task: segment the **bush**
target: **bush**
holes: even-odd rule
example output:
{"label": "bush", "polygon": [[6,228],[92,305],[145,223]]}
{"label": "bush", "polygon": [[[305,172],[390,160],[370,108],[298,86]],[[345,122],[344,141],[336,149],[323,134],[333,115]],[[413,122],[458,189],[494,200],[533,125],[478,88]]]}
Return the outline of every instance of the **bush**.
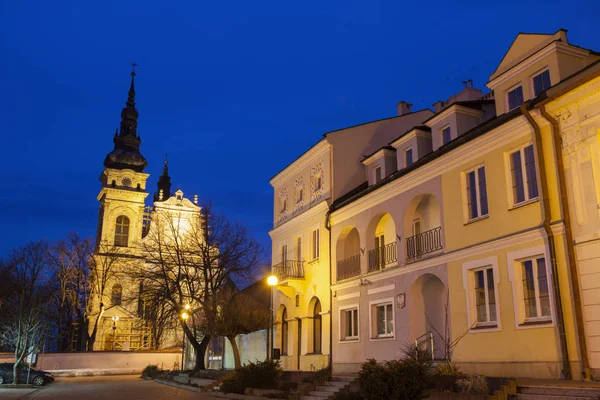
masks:
{"label": "bush", "polygon": [[156,365],[150,364],[143,369],[141,376],[144,377],[148,377],[152,379],[153,379],[161,373],[164,372]]}
{"label": "bush", "polygon": [[246,387],[265,389],[276,389],[281,379],[283,372],[278,362],[274,360],[265,361],[253,363],[251,362],[236,370],[232,373],[224,378],[220,388],[220,392],[231,393],[236,393],[243,394]]}
{"label": "bush", "polygon": [[357,392],[345,392],[341,393],[337,393],[336,400],[363,400],[363,398],[361,394]]}
{"label": "bush", "polygon": [[436,369],[435,374],[438,375],[445,375],[460,376],[461,374],[459,367],[450,361],[447,360],[437,366]]}
{"label": "bush", "polygon": [[361,393],[365,400],[393,399],[404,400],[412,400],[424,398],[427,393],[427,385],[431,371],[432,362],[431,355],[427,356],[426,353],[414,348],[409,348],[406,356],[402,359],[389,361],[382,363],[378,363],[372,358],[362,365],[358,380],[360,387]]}
{"label": "bush", "polygon": [[331,366],[329,365],[316,371],[314,380],[315,379],[325,381],[329,380],[329,377],[330,379],[332,375]]}
{"label": "bush", "polygon": [[460,390],[461,393],[470,394],[489,394],[489,390],[487,382],[484,376],[472,374],[468,374],[464,377],[456,380],[456,384]]}

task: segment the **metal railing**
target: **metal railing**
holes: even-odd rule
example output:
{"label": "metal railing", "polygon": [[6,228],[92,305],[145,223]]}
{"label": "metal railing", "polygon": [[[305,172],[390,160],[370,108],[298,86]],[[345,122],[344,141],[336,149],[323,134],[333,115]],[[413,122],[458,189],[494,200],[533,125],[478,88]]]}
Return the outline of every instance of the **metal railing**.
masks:
{"label": "metal railing", "polygon": [[426,254],[442,249],[441,231],[441,227],[438,227],[413,236],[406,238],[407,261],[412,261]]}
{"label": "metal railing", "polygon": [[415,347],[419,350],[429,350],[431,353],[431,359],[435,361],[435,357],[434,338],[433,333],[430,331],[426,333],[415,339]]}
{"label": "metal railing", "polygon": [[286,260],[272,267],[272,273],[277,276],[280,281],[282,281],[291,278],[295,278],[304,279],[304,261],[300,260]]}
{"label": "metal railing", "polygon": [[368,252],[368,270],[369,272],[381,269],[383,269],[386,265],[397,261],[397,249],[395,241],[384,246],[373,249]]}
{"label": "metal railing", "polygon": [[337,261],[337,279],[339,280],[355,276],[360,275],[361,271],[360,264],[360,255],[358,254],[339,261]]}

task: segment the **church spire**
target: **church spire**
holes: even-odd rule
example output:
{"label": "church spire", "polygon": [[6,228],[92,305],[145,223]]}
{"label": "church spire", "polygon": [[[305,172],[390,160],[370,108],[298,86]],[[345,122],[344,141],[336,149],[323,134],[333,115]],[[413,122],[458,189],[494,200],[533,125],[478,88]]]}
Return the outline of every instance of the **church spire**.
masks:
{"label": "church spire", "polygon": [[171,188],[171,184],[170,177],[168,173],[168,156],[169,155],[165,154],[165,159],[163,168],[163,172],[158,181],[157,186],[158,189],[154,196],[154,201],[164,201],[171,197],[171,193],[170,192]]}
{"label": "church spire", "polygon": [[115,134],[113,139],[114,145],[114,150],[108,154],[104,162],[105,167],[117,169],[131,169],[137,172],[143,172],[147,164],[146,160],[140,152],[141,139],[137,130],[137,122],[139,115],[135,105],[135,69],[138,65],[134,62],[130,64],[134,67],[131,73],[131,81],[126,104],[121,113],[121,120],[120,127]]}

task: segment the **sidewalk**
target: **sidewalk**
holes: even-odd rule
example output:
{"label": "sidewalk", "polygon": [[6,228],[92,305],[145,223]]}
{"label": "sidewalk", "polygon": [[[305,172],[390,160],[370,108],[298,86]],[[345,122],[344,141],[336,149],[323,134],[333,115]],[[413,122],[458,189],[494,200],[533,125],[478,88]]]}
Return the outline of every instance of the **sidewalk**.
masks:
{"label": "sidewalk", "polygon": [[141,375],[142,371],[138,368],[119,368],[105,369],[92,368],[88,369],[81,369],[59,370],[44,370],[51,373],[56,377],[79,377],[96,376],[119,375]]}

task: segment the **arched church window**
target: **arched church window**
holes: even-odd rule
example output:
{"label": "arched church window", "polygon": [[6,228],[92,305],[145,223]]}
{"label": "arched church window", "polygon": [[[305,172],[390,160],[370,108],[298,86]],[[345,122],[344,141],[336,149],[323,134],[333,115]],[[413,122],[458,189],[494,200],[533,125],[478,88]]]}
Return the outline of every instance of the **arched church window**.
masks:
{"label": "arched church window", "polygon": [[128,240],[130,221],[128,217],[122,215],[118,217],[116,221],[115,234],[115,239],[114,244],[115,246],[126,247],[128,246]]}
{"label": "arched church window", "polygon": [[317,300],[314,307],[313,316],[313,335],[314,333],[313,342],[314,346],[313,351],[315,353],[322,353],[322,318],[321,314],[322,310],[321,305],[319,300]]}
{"label": "arched church window", "polygon": [[281,354],[283,355],[287,355],[288,351],[288,328],[287,315],[287,311],[284,307],[284,309],[282,313],[282,319],[281,340]]}
{"label": "arched church window", "polygon": [[122,285],[120,284],[116,284],[112,286],[111,304],[114,305],[121,305],[122,299]]}

